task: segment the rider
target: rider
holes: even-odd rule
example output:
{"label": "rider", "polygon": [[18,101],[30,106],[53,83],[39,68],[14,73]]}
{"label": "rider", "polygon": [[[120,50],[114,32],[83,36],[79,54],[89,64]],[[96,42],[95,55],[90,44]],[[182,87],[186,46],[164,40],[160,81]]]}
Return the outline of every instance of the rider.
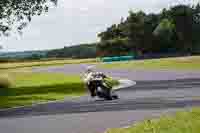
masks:
{"label": "rider", "polygon": [[94,71],[94,67],[92,66],[88,66],[86,71],[84,75],[84,81],[89,91],[90,91],[91,97],[95,97],[96,96],[97,82],[97,78],[100,76],[104,78],[108,78],[106,75],[101,72],[96,72]]}
{"label": "rider", "polygon": [[87,69],[84,75],[84,81],[89,91],[90,91],[91,97],[95,97],[96,95],[96,91],[95,93],[96,88],[96,84],[93,80],[95,73],[95,71],[94,71],[92,66],[88,66],[90,67],[87,67]]}
{"label": "rider", "polygon": [[[103,77],[103,79],[108,78],[112,78],[110,77],[109,77],[103,73],[101,72],[96,72],[95,73],[94,68],[93,66],[89,66],[89,68],[88,66],[84,75],[84,81],[91,95],[91,97],[93,97],[97,96],[97,93],[99,93],[95,91],[98,91],[98,87],[100,84],[99,85],[99,80],[102,80]],[[113,100],[111,99],[113,98],[117,99],[119,97],[116,95],[112,95],[111,97],[110,91],[111,90],[105,92],[107,93],[106,96],[107,94],[106,98],[109,100]],[[107,87],[105,88],[111,88],[113,87],[108,85],[110,84],[106,84]],[[104,85],[103,89],[105,87]],[[103,85],[102,83],[101,85]]]}

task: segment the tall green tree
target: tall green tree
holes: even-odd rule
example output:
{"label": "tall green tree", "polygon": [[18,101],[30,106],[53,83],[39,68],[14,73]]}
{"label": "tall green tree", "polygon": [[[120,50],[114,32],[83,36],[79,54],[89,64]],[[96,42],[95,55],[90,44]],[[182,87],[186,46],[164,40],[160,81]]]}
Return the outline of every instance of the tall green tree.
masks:
{"label": "tall green tree", "polygon": [[175,36],[175,26],[170,20],[165,18],[166,19],[161,20],[161,21],[158,25],[153,32],[153,34],[157,39],[157,43],[155,45],[157,46],[153,46],[158,50],[156,51],[165,52],[170,52],[171,49],[175,48],[175,44],[173,44],[173,36]]}
{"label": "tall green tree", "polygon": [[[195,5],[195,6],[179,4],[179,5],[174,6],[169,9],[163,9],[162,12],[156,14],[154,13],[146,14],[143,12],[136,12],[130,11],[128,17],[123,21],[119,24],[115,24],[110,27],[105,31],[99,34],[101,40],[100,44],[102,43],[104,47],[104,51],[108,50],[109,51],[112,46],[117,52],[116,48],[120,49],[120,47],[125,43],[118,44],[116,40],[127,38],[125,39],[129,42],[125,44],[130,48],[125,50],[133,51],[140,53],[167,53],[171,52],[176,53],[186,54],[191,53],[200,53],[200,37],[199,39],[200,32],[200,4]],[[109,42],[103,42],[107,40],[112,40]]]}
{"label": "tall green tree", "polygon": [[192,27],[194,19],[193,18],[193,10],[190,6],[182,5],[177,5],[179,6],[172,7],[170,10],[172,19],[173,19],[175,26],[176,33],[178,37],[179,41],[179,45],[184,49],[181,49],[185,52],[191,52],[192,40]]}
{"label": "tall green tree", "polygon": [[194,7],[194,11],[193,20],[194,20],[192,26],[192,45],[193,45],[192,49],[193,53],[198,54],[200,53],[200,40],[199,36],[200,32],[200,4],[198,4]]}
{"label": "tall green tree", "polygon": [[122,38],[126,36],[123,34],[123,29],[122,28],[123,24],[122,23],[118,25],[117,24],[113,24],[112,26],[107,28],[105,32],[102,32],[98,34],[98,36],[101,40],[102,41],[111,40],[115,38]]}
{"label": "tall green tree", "polygon": [[130,41],[129,43],[132,45],[132,49],[138,52],[141,48],[140,45],[143,41],[144,37],[144,25],[146,14],[143,12],[142,11],[135,13],[131,11],[130,10],[127,20],[126,25],[127,23],[127,30],[126,32],[128,37]]}
{"label": "tall green tree", "polygon": [[33,15],[41,15],[43,12],[47,12],[51,2],[52,3],[56,6],[57,0],[0,0],[0,36],[5,35],[3,36],[8,36],[11,30],[15,29],[20,33],[22,33],[22,29],[27,26],[28,22],[30,22]]}
{"label": "tall green tree", "polygon": [[159,23],[159,19],[160,19],[158,15],[156,14],[151,13],[151,14],[146,15],[144,23],[144,28],[143,26],[144,31],[144,35],[142,39],[141,38],[141,43],[138,45],[140,45],[140,49],[142,53],[150,53],[152,52],[154,47],[155,47],[155,37],[152,33],[155,29]]}

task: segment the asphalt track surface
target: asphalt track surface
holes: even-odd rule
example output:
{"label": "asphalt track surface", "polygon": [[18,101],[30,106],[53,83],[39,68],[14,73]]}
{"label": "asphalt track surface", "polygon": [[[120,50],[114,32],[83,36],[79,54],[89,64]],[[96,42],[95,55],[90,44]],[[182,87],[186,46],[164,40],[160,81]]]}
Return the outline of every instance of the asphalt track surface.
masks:
{"label": "asphalt track surface", "polygon": [[[145,72],[139,77],[133,72],[119,71],[111,70],[111,71],[101,70],[108,73],[112,76],[116,75],[118,77],[128,77],[133,80],[137,80],[137,84],[132,87],[121,89],[116,92],[120,97],[120,99],[111,101],[107,101],[92,99],[88,96],[84,96],[80,98],[68,99],[61,102],[54,102],[46,104],[41,104],[28,107],[24,107],[5,110],[0,110],[0,132],[5,133],[81,133],[103,133],[108,128],[112,128],[125,126],[142,120],[157,117],[164,113],[172,113],[180,109],[189,109],[193,106],[200,106],[200,80],[200,76],[196,71],[195,75],[191,72],[186,73],[182,72],[178,73],[166,73],[169,75],[158,74],[150,75],[148,74],[153,72],[147,72],[145,77]],[[34,70],[37,71],[60,72],[69,73],[76,73],[80,73],[82,69],[80,66],[72,65],[72,67],[69,66],[45,68]],[[177,77],[183,74],[185,75],[182,77]],[[141,79],[143,75],[146,79]],[[171,81],[167,78],[173,79]],[[161,71],[156,73],[162,73]]]}

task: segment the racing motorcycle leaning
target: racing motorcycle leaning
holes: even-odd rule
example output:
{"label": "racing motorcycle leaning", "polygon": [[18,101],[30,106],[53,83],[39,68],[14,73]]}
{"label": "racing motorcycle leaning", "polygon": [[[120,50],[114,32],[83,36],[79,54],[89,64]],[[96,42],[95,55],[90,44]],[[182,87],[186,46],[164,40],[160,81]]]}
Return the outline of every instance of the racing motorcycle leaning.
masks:
{"label": "racing motorcycle leaning", "polygon": [[107,76],[104,74],[100,72],[94,72],[96,73],[92,73],[91,76],[91,81],[90,79],[89,84],[92,84],[94,88],[94,91],[95,95],[99,97],[100,98],[104,98],[102,99],[109,100],[118,99],[118,95],[114,94],[114,92],[112,90],[112,86],[110,85],[109,84],[106,80]]}

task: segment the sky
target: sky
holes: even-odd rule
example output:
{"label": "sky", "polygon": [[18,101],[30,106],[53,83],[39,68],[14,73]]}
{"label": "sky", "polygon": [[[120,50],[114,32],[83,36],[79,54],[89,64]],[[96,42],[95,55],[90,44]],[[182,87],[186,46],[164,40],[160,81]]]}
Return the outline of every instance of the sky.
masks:
{"label": "sky", "polygon": [[[90,43],[98,41],[97,34],[105,30],[109,26],[115,23],[119,23],[122,17],[127,18],[129,10],[137,11],[141,10],[147,12],[160,12],[163,8],[167,8],[175,4],[180,0],[58,0],[58,6],[50,9],[48,13],[46,13],[41,16],[34,16],[30,24],[23,31],[22,36],[14,34],[6,38],[1,38],[0,43],[3,47],[3,52],[12,51],[40,50],[49,49],[62,48],[65,46],[69,46],[79,44]],[[192,2],[197,3],[199,0],[181,0],[187,3]]]}

